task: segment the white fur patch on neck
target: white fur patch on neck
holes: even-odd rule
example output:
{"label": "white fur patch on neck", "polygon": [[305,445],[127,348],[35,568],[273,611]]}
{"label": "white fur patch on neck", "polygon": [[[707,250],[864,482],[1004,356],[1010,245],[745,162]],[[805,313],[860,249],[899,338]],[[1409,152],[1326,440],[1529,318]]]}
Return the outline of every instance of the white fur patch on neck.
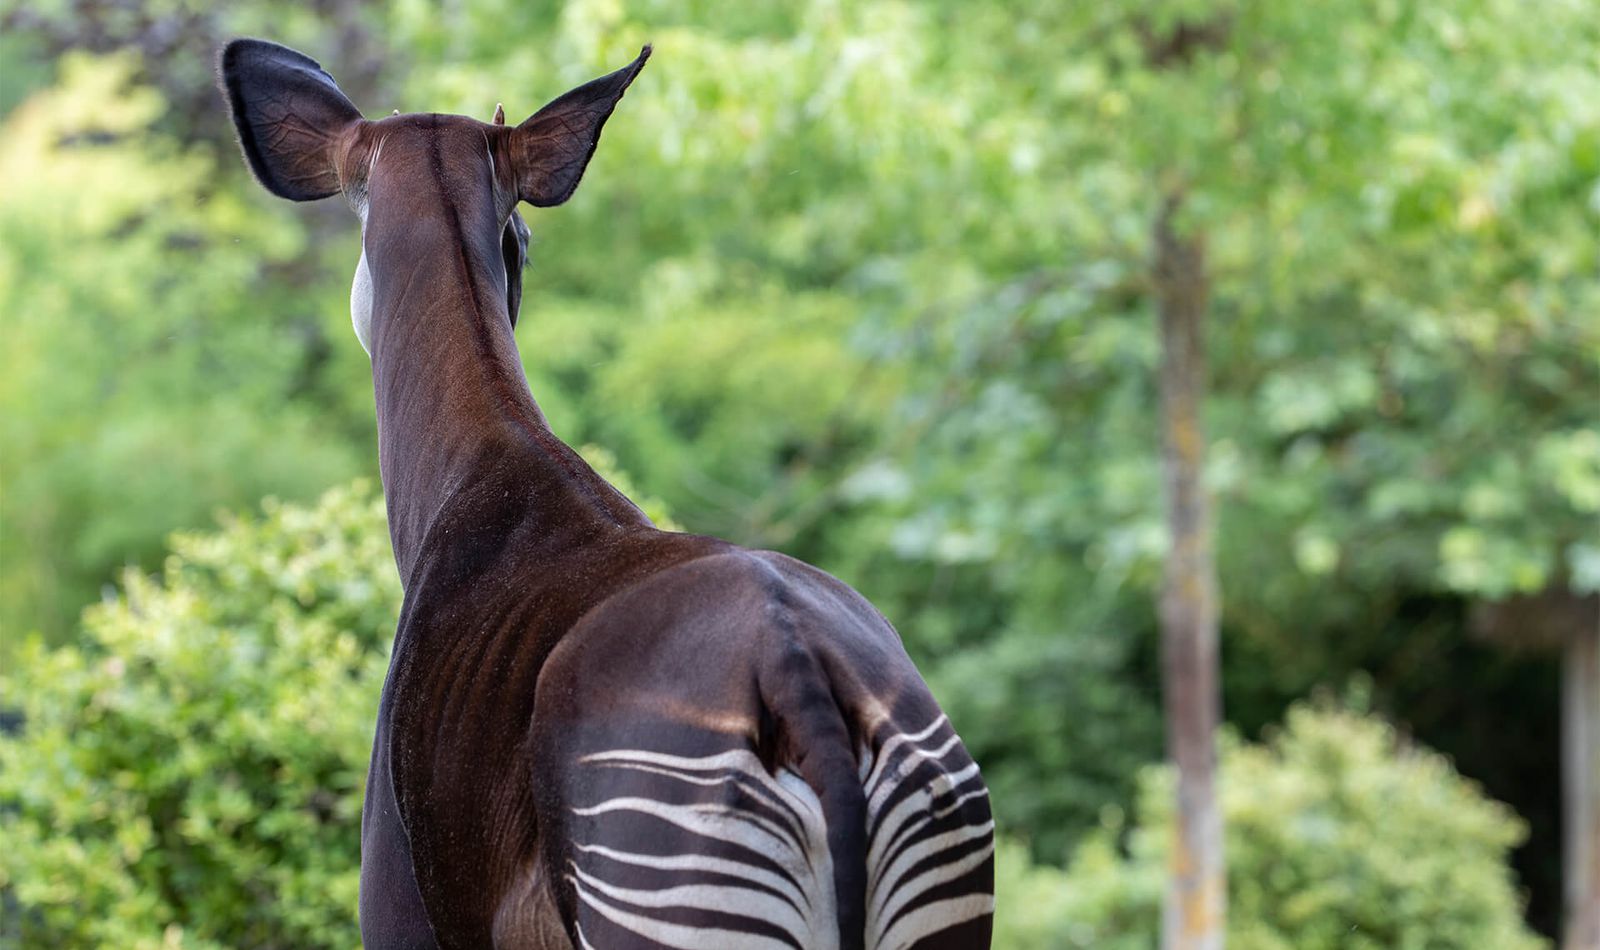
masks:
{"label": "white fur patch on neck", "polygon": [[371,274],[363,251],[354,276],[350,299],[352,322],[357,338],[370,358],[372,354],[373,295]]}
{"label": "white fur patch on neck", "polygon": [[[364,187],[349,197],[351,205],[361,222],[361,241],[362,251],[354,277],[351,292],[351,310],[353,327],[358,340],[370,359],[372,355],[372,331],[374,306],[372,276],[365,255],[365,236],[369,205]],[[381,138],[369,161],[369,179],[384,142]]]}

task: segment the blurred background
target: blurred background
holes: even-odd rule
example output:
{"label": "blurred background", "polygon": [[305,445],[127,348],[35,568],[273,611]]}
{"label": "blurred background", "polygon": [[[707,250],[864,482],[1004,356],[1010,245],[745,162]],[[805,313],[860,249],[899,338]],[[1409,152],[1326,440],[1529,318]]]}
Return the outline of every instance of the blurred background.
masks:
{"label": "blurred background", "polygon": [[[396,109],[523,117],[557,94],[655,47],[568,206],[522,210],[534,233],[518,335],[531,387],[558,434],[676,526],[806,558],[853,584],[890,617],[990,780],[1000,832],[998,947],[1154,947],[1172,813],[1163,744],[1158,601],[1168,536],[1162,509],[1158,229],[1203,249],[1206,481],[1215,505],[1230,945],[1243,948],[1526,947],[1561,944],[1564,907],[1600,894],[1576,874],[1582,794],[1594,805],[1595,713],[1600,570],[1600,15],[1589,1],[1167,0],[1120,4],[929,0],[450,2],[0,0],[0,821],[0,939],[17,947],[353,947],[361,787],[399,594],[379,497],[370,367],[348,323],[359,227],[339,199],[291,206],[249,180],[212,78],[214,50],[232,35],[266,36],[318,58],[369,117]],[[1563,695],[1567,698],[1567,815],[1563,817]]]}

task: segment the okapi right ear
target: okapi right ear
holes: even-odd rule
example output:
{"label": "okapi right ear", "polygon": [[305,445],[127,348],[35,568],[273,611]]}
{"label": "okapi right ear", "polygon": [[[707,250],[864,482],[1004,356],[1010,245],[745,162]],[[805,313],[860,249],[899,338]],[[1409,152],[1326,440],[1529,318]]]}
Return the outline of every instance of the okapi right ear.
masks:
{"label": "okapi right ear", "polygon": [[237,39],[226,45],[219,56],[219,75],[241,146],[250,168],[263,186],[277,196],[298,201],[323,198],[340,192],[339,151],[345,135],[363,121],[360,113],[317,62],[292,49],[257,39]]}
{"label": "okapi right ear", "polygon": [[544,207],[562,204],[571,196],[596,148],[602,127],[631,82],[643,67],[651,52],[648,44],[628,66],[578,87],[550,102],[518,126],[512,133],[519,198],[533,205]]}

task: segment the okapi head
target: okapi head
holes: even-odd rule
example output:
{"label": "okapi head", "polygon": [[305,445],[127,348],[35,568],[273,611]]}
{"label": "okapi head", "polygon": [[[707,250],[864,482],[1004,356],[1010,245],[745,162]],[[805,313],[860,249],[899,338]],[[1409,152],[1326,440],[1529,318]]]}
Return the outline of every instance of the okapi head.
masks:
{"label": "okapi head", "polygon": [[[366,120],[317,62],[294,50],[266,41],[246,39],[232,42],[221,53],[219,71],[242,149],[253,174],[273,195],[303,202],[343,194],[362,221],[364,232],[381,221],[388,224],[372,233],[404,237],[415,227],[440,226],[455,229],[465,253],[480,256],[479,265],[498,256],[503,263],[508,317],[516,324],[529,231],[515,209],[519,200],[541,207],[560,205],[573,194],[597,145],[603,125],[652,52],[647,45],[630,65],[563,94],[514,127],[505,125],[503,108],[497,107],[492,125],[465,116],[397,113],[381,120]],[[384,249],[366,245],[351,289],[352,319],[358,338],[370,355],[374,350],[372,287],[367,255]]]}

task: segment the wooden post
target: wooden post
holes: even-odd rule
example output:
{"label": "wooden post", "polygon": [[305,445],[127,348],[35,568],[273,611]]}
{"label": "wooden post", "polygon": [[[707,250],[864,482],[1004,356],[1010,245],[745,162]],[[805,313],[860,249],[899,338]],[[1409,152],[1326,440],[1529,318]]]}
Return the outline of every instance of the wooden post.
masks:
{"label": "wooden post", "polygon": [[1205,439],[1202,418],[1207,386],[1204,322],[1209,290],[1203,234],[1180,234],[1175,219],[1184,202],[1184,190],[1175,187],[1166,194],[1154,227],[1153,277],[1157,295],[1162,353],[1160,393],[1164,490],[1170,543],[1160,604],[1164,706],[1168,754],[1177,767],[1177,805],[1163,918],[1163,950],[1220,950],[1224,943],[1226,892],[1222,821],[1216,787],[1217,756],[1215,733],[1221,714],[1218,635],[1218,597],[1209,502],[1204,484]]}
{"label": "wooden post", "polygon": [[1597,950],[1600,946],[1600,622],[1592,617],[1567,631],[1564,647],[1562,701],[1562,745],[1565,928],[1563,950]]}

